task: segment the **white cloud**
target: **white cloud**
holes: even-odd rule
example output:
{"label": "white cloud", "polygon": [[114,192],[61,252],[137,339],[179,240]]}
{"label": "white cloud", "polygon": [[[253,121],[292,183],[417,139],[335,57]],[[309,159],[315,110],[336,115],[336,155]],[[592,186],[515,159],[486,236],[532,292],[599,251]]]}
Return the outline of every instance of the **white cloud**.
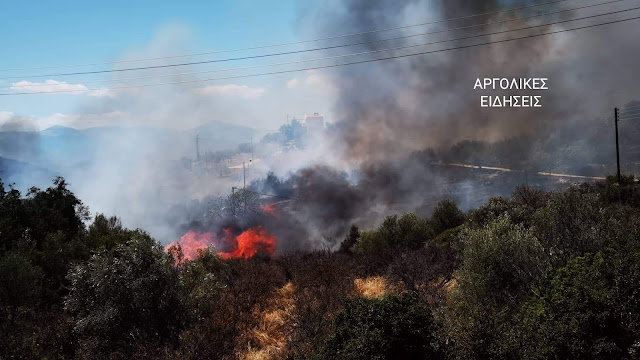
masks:
{"label": "white cloud", "polygon": [[46,93],[51,92],[55,93],[60,92],[66,94],[82,94],[94,97],[111,97],[115,96],[113,91],[104,88],[100,89],[90,89],[84,85],[80,84],[75,84],[62,81],[58,81],[49,79],[43,82],[32,82],[24,80],[11,84],[11,90],[22,93]]}
{"label": "white cloud", "polygon": [[300,83],[300,81],[298,78],[294,78],[290,80],[286,83],[287,88],[291,88],[290,89],[298,87]]}
{"label": "white cloud", "polygon": [[14,113],[13,112],[5,111],[0,111],[0,124],[1,124],[9,120],[14,117]]}
{"label": "white cloud", "polygon": [[117,126],[126,125],[129,114],[119,111],[114,111],[100,114],[70,114],[56,113],[50,116],[37,119],[40,130],[43,130],[56,125],[71,127],[79,129],[86,128],[104,126]]}
{"label": "white cloud", "polygon": [[304,77],[290,79],[286,84],[286,87],[290,89],[299,88],[307,88],[315,93],[328,95],[333,94],[337,91],[337,87],[335,85],[332,81],[330,77],[314,71],[308,71]]}
{"label": "white cloud", "polygon": [[194,92],[196,94],[205,96],[210,95],[221,95],[236,96],[241,97],[247,99],[258,98],[262,96],[266,92],[266,88],[256,88],[243,85],[229,84],[224,85],[213,85],[195,89]]}

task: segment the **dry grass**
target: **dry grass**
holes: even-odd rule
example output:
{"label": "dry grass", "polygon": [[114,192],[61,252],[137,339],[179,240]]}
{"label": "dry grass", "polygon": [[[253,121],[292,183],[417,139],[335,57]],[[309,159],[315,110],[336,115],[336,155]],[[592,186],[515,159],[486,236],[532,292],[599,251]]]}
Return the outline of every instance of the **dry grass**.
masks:
{"label": "dry grass", "polygon": [[458,283],[455,277],[453,277],[444,285],[444,289],[447,294],[448,294],[454,291],[456,288],[458,284]]}
{"label": "dry grass", "polygon": [[254,315],[257,320],[256,326],[246,333],[240,343],[248,345],[242,346],[236,352],[238,359],[251,360],[268,360],[281,358],[282,352],[285,348],[287,327],[294,305],[294,288],[293,283],[289,282],[275,292],[263,307],[254,311]]}
{"label": "dry grass", "polygon": [[389,290],[389,286],[388,282],[385,277],[381,276],[375,276],[362,279],[355,279],[354,283],[357,294],[369,298],[379,298],[387,294]]}

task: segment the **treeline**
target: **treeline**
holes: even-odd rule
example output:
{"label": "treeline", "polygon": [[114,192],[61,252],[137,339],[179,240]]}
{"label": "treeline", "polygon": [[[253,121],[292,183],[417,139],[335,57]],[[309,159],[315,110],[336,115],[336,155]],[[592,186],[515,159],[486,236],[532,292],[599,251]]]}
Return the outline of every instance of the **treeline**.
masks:
{"label": "treeline", "polygon": [[259,255],[248,260],[222,260],[213,249],[205,249],[195,261],[183,261],[178,250],[168,253],[144,231],[124,229],[117,218],[98,215],[90,221],[86,207],[68,189],[63,179],[58,179],[47,190],[31,189],[26,195],[0,184],[0,359],[64,358],[120,359],[460,359],[638,359],[640,329],[640,186],[626,176],[620,185],[611,179],[597,183],[574,185],[561,192],[546,192],[526,187],[517,188],[510,199],[494,198],[479,208],[463,214],[452,201],[441,201],[428,219],[411,214],[390,216],[375,229],[352,228],[338,249],[281,255],[274,258]]}

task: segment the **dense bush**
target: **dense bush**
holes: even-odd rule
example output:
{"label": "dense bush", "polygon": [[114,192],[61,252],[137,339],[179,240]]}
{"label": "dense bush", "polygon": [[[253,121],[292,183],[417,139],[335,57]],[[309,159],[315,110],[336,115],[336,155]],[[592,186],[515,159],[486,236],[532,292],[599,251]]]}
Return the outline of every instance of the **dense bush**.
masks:
{"label": "dense bush", "polygon": [[362,252],[380,252],[391,249],[417,249],[424,245],[424,243],[433,237],[433,232],[427,220],[423,219],[412,213],[407,213],[399,217],[396,215],[388,216],[377,229],[363,231],[357,241],[355,247],[356,250]]}
{"label": "dense bush", "polygon": [[93,256],[87,263],[77,266],[69,272],[70,292],[65,301],[65,308],[75,318],[74,331],[78,335],[80,346],[80,353],[87,357],[98,358],[129,357],[137,346],[148,342],[151,346],[158,347],[168,344],[174,344],[187,316],[180,291],[178,271],[171,256],[164,252],[163,248],[144,233],[138,233],[125,244],[119,245],[112,251],[104,251]]}
{"label": "dense bush", "polygon": [[640,307],[638,292],[640,285],[640,254],[636,251],[632,254],[616,254],[612,249],[573,259],[565,266],[552,273],[550,278],[540,287],[538,296],[534,297],[524,306],[526,330],[523,335],[531,345],[522,356],[533,359],[545,359],[552,357],[567,359],[619,359],[630,358],[629,348],[638,340],[638,311]]}
{"label": "dense bush", "polygon": [[520,226],[512,224],[508,216],[504,215],[479,229],[470,229],[463,235],[465,239],[462,268],[455,275],[459,286],[450,294],[447,312],[448,320],[448,334],[455,345],[455,353],[458,358],[500,358],[512,356],[511,337],[517,335],[512,333],[513,319],[519,309],[518,304],[533,293],[534,288],[546,269],[548,260],[543,248],[531,231]]}
{"label": "dense bush", "polygon": [[380,299],[369,299],[358,297],[345,300],[344,308],[335,315],[333,326],[333,330],[315,359],[342,359],[346,360],[391,359],[438,359],[443,357],[435,336],[436,328],[429,306],[418,299],[409,295],[391,295]]}
{"label": "dense bush", "polygon": [[455,202],[447,199],[439,202],[434,209],[431,217],[430,224],[433,231],[436,235],[460,225],[465,221],[465,216],[463,212],[459,210]]}
{"label": "dense bush", "polygon": [[[394,359],[398,358],[507,359],[536,359],[639,358],[640,347],[640,186],[626,177],[620,184],[612,180],[571,186],[560,192],[544,192],[530,187],[518,187],[511,198],[491,198],[488,203],[465,214],[451,201],[441,201],[427,219],[411,213],[390,216],[373,229],[352,228],[338,249],[229,260],[222,260],[212,248],[202,250],[197,260],[184,260],[178,247],[168,253],[143,231],[125,229],[117,218],[98,214],[90,221],[87,210],[59,177],[47,190],[31,189],[26,195],[0,184],[0,359],[43,358],[288,359]],[[276,191],[277,184],[270,181],[270,189]]]}

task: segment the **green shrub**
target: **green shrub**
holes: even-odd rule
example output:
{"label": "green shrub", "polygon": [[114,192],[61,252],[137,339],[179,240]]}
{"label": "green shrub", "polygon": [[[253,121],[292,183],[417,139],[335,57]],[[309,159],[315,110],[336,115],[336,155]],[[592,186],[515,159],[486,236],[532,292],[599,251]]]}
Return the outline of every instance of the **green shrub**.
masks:
{"label": "green shrub", "polygon": [[622,255],[609,250],[573,259],[564,267],[554,272],[539,290],[540,296],[532,298],[523,308],[528,317],[525,322],[525,341],[529,346],[525,357],[535,359],[559,358],[566,359],[621,359],[630,358],[629,349],[638,338],[637,315],[640,308],[640,301],[637,290],[640,286],[640,258],[637,252],[632,255]]}
{"label": "green shrub", "polygon": [[433,233],[427,221],[412,213],[406,213],[399,217],[396,215],[388,216],[378,228],[361,232],[360,236],[354,248],[357,252],[372,253],[381,252],[390,249],[416,249],[421,247],[429,240],[433,237]]}
{"label": "green shrub", "polygon": [[459,209],[454,201],[447,199],[439,202],[434,209],[430,221],[431,227],[436,235],[441,233],[449,229],[454,228],[464,223],[465,219],[464,213]]}
{"label": "green shrub", "polygon": [[464,240],[463,265],[457,275],[458,286],[450,295],[448,300],[447,319],[448,333],[455,345],[455,353],[458,358],[509,358],[516,351],[512,339],[515,335],[513,331],[515,323],[514,316],[519,312],[519,303],[530,296],[547,266],[548,260],[541,245],[531,231],[510,222],[508,216],[504,215],[480,229],[467,229],[461,235]]}
{"label": "green shrub", "polygon": [[126,244],[117,246],[112,252],[104,251],[93,256],[88,263],[77,266],[69,272],[70,292],[65,301],[65,308],[75,317],[74,330],[80,341],[81,352],[84,357],[97,358],[108,357],[110,353],[115,356],[128,356],[138,347],[147,344],[157,345],[176,343],[178,334],[186,318],[185,309],[179,286],[178,270],[174,265],[173,258],[164,252],[163,248],[146,234],[137,232]]}
{"label": "green shrub", "polygon": [[334,318],[333,331],[315,359],[342,359],[346,360],[393,359],[434,359],[443,358],[442,354],[437,347],[435,334],[436,328],[429,307],[414,296],[406,295],[390,295],[380,299],[369,299],[361,297],[357,297],[345,300],[344,309],[338,312]]}

